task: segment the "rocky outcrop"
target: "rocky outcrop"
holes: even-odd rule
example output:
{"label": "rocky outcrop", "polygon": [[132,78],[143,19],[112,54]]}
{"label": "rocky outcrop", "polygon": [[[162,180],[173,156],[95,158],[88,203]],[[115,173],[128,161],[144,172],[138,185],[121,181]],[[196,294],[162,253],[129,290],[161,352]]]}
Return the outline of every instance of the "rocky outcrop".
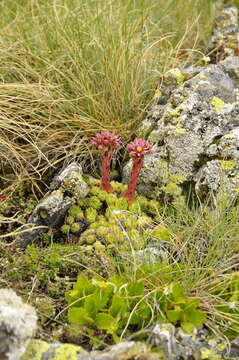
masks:
{"label": "rocky outcrop", "polygon": [[45,342],[37,340],[33,340],[29,345],[24,355],[20,360],[69,360],[130,360],[134,359],[143,360],[166,360],[165,356],[154,353],[151,353],[148,346],[142,343],[132,342],[123,342],[113,346],[107,351],[96,351],[88,352],[84,350],[79,346],[74,345],[70,344],[49,344]]}
{"label": "rocky outcrop", "polygon": [[210,53],[210,57],[211,61],[215,63],[226,58],[228,56],[239,56],[239,37],[238,14],[238,10],[235,6],[232,6],[222,9],[215,22],[215,28],[211,40]]}
{"label": "rocky outcrop", "polygon": [[48,229],[58,227],[61,225],[65,215],[70,206],[75,203],[76,199],[78,199],[86,197],[89,191],[89,187],[82,177],[82,169],[80,165],[76,163],[72,163],[66,168],[61,171],[53,180],[50,187],[53,191],[40,201],[34,210],[28,221],[25,231],[21,236],[20,245],[21,247],[25,247],[30,244],[38,240],[41,234],[48,231]]}
{"label": "rocky outcrop", "polygon": [[[139,193],[150,195],[159,198],[166,195],[174,197],[184,192],[195,190],[200,199],[212,192],[217,192],[221,189],[236,197],[239,187],[239,149],[238,145],[239,137],[239,57],[229,57],[216,65],[211,65],[199,70],[198,74],[182,83],[179,72],[173,73],[176,77],[180,76],[177,87],[168,94],[158,94],[152,107],[143,123],[141,130],[141,136],[147,136],[149,141],[154,144],[155,152],[146,157],[139,181],[138,186]],[[125,167],[123,173],[123,181],[127,183],[132,164],[129,162]],[[167,100],[165,105],[161,100],[162,96]]]}
{"label": "rocky outcrop", "polygon": [[[235,339],[230,345],[221,339],[210,336],[207,330],[202,328],[194,331],[194,334],[186,334],[180,328],[176,329],[172,324],[166,323],[155,324],[149,331],[148,345],[141,342],[129,341],[121,342],[104,351],[97,351],[87,352],[79,346],[71,344],[61,344],[59,343],[51,344],[38,340],[32,340],[28,346],[25,353],[20,360],[68,360],[134,360],[175,360],[179,359],[184,360],[208,360],[239,359],[238,339]],[[153,351],[150,347],[153,346]]]}
{"label": "rocky outcrop", "polygon": [[29,305],[23,303],[20,297],[17,296],[14,291],[7,289],[0,289],[0,360],[18,360],[24,352],[25,348],[29,341],[34,335],[36,328],[36,323],[37,319],[35,309]]}
{"label": "rocky outcrop", "polygon": [[147,346],[144,342],[130,341],[120,342],[103,351],[94,351],[88,352],[81,347],[73,344],[49,343],[39,340],[33,338],[36,328],[37,317],[34,308],[22,302],[21,298],[16,295],[14,291],[6,289],[0,289],[0,360],[7,360],[93,360],[130,360],[134,359],[143,360],[174,360],[178,359],[187,360],[214,359],[239,359],[239,354],[238,337],[229,344],[219,337],[217,338],[213,336],[203,327],[196,328],[192,334],[186,334],[179,328],[169,323],[157,323],[147,330]]}
{"label": "rocky outcrop", "polygon": [[239,352],[233,354],[229,349],[227,342],[219,338],[215,338],[211,337],[206,329],[202,328],[195,329],[194,334],[187,334],[182,331],[182,329],[178,328],[169,323],[159,323],[154,326],[151,332],[150,339],[150,343],[157,347],[162,347],[167,360],[173,360],[180,359],[184,360],[191,359],[218,359],[233,358],[238,356]]}

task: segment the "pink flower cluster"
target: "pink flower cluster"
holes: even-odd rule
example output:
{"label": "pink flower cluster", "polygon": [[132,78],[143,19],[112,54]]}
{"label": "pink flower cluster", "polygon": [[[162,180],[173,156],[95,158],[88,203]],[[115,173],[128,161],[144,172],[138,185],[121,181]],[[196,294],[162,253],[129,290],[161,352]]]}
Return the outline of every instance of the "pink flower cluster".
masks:
{"label": "pink flower cluster", "polygon": [[[99,149],[104,151],[102,162],[102,169],[101,186],[105,191],[109,192],[113,191],[110,181],[109,176],[111,159],[113,151],[117,148],[121,146],[121,141],[118,135],[113,132],[103,131],[97,134],[90,142]],[[142,167],[143,163],[144,156],[152,152],[153,148],[151,144],[146,140],[144,139],[135,139],[132,143],[128,145],[129,155],[133,161],[133,169],[132,169],[130,182],[126,191],[121,195],[129,200],[127,201],[133,201],[135,194],[136,187],[139,173]]]}
{"label": "pink flower cluster", "polygon": [[121,147],[121,142],[120,138],[116,133],[107,131],[103,131],[100,133],[96,134],[96,135],[91,141],[92,144],[96,146],[99,150],[103,150],[103,149],[107,150],[112,149],[112,150],[118,148],[120,145]]}

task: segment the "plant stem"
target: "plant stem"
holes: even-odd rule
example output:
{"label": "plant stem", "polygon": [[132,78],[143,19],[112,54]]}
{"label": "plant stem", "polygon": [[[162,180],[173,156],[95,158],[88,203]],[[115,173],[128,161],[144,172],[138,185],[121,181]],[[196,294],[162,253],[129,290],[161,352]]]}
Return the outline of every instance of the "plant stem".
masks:
{"label": "plant stem", "polygon": [[110,184],[110,177],[109,175],[110,171],[110,167],[112,152],[110,151],[108,151],[104,153],[102,161],[102,171],[101,184],[101,188],[107,192],[109,193],[113,192],[113,189],[111,185]]}
{"label": "plant stem", "polygon": [[135,193],[137,184],[138,176],[142,167],[143,162],[143,158],[138,158],[133,160],[133,169],[132,169],[130,182],[127,189],[122,195],[122,197],[126,198],[129,202],[131,202],[133,201],[135,197]]}

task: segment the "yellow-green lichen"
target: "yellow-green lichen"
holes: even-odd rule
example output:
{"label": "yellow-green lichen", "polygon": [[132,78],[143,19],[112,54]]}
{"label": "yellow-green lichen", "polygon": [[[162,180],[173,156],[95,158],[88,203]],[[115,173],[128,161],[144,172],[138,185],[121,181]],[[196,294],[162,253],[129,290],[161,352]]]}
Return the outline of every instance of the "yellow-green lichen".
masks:
{"label": "yellow-green lichen", "polygon": [[169,110],[168,109],[169,114],[174,117],[178,117],[178,116],[182,110],[183,110],[181,106],[179,106],[173,109]]}
{"label": "yellow-green lichen", "polygon": [[212,68],[208,67],[203,71],[209,72],[208,73],[212,71]]}
{"label": "yellow-green lichen", "polygon": [[170,175],[170,179],[173,183],[178,184],[183,183],[186,179],[186,177],[177,173]]}
{"label": "yellow-green lichen", "polygon": [[214,349],[202,348],[200,350],[200,356],[201,354],[200,359],[203,360],[220,360],[222,359],[221,355],[215,353]]}
{"label": "yellow-green lichen", "polygon": [[153,130],[150,134],[150,142],[154,144],[158,142],[159,138],[159,131],[155,130]]}
{"label": "yellow-green lichen", "polygon": [[236,138],[236,135],[234,134],[228,134],[224,136],[224,139],[232,139]]}
{"label": "yellow-green lichen", "polygon": [[236,161],[232,160],[222,160],[221,163],[221,169],[226,170],[231,170],[235,168],[237,164]]}
{"label": "yellow-green lichen", "polygon": [[162,95],[162,93],[158,88],[155,92],[153,99],[157,99],[161,97]]}
{"label": "yellow-green lichen", "polygon": [[206,74],[201,73],[197,76],[202,80],[206,80],[208,78],[204,75]]}
{"label": "yellow-green lichen", "polygon": [[168,167],[168,163],[165,161],[156,161],[155,163],[156,167],[160,168],[164,168],[164,169]]}
{"label": "yellow-green lichen", "polygon": [[182,85],[183,84],[185,79],[183,75],[179,69],[180,68],[175,68],[170,70],[166,73],[169,74],[176,78],[177,83],[178,85]]}
{"label": "yellow-green lichen", "polygon": [[43,341],[39,340],[36,340],[32,339],[28,345],[24,354],[21,358],[21,360],[41,360],[42,358],[42,354],[46,353],[49,350],[50,346],[49,344]]}
{"label": "yellow-green lichen", "polygon": [[77,360],[77,356],[81,351],[82,353],[82,349],[78,346],[70,344],[63,344],[56,349],[53,356],[50,358],[53,360]]}
{"label": "yellow-green lichen", "polygon": [[211,103],[217,113],[219,113],[222,109],[224,105],[224,101],[221,99],[215,96],[213,96],[212,100],[211,98]]}
{"label": "yellow-green lichen", "polygon": [[176,133],[180,135],[184,135],[186,133],[186,129],[182,128],[177,128],[175,129],[175,133]]}
{"label": "yellow-green lichen", "polygon": [[226,342],[223,342],[219,343],[216,347],[218,351],[222,351],[225,350],[228,344]]}
{"label": "yellow-green lichen", "polygon": [[179,116],[175,119],[177,122],[178,123],[180,123],[184,120],[183,117]]}

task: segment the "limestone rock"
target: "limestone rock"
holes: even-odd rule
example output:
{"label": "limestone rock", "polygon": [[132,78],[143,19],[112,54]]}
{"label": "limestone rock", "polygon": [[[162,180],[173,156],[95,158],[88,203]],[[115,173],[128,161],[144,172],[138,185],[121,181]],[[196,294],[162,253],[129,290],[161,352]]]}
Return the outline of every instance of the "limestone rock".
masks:
{"label": "limestone rock", "polygon": [[33,336],[36,329],[36,325],[37,319],[36,314],[34,308],[29,305],[22,302],[21,298],[17,296],[13,290],[5,289],[0,289],[0,360],[18,360],[24,352],[25,348],[29,341]]}
{"label": "limestone rock", "polygon": [[212,36],[211,43],[211,52],[210,56],[213,61],[216,62],[225,58],[228,56],[239,56],[239,37],[238,14],[238,9],[234,6],[230,6],[221,10],[216,20],[215,28]]}
{"label": "limestone rock", "polygon": [[73,196],[77,198],[82,198],[86,197],[89,191],[89,188],[87,184],[84,180],[82,174],[82,169],[81,167],[78,163],[74,162],[70,164],[64,169],[56,176],[53,179],[51,183],[50,188],[54,190],[59,188],[60,187],[69,193]]}
{"label": "limestone rock", "polygon": [[109,351],[96,351],[88,352],[84,350],[79,346],[74,345],[70,344],[49,344],[45,342],[38,340],[32,340],[21,359],[22,360],[67,360],[129,360],[133,359],[144,360],[165,360],[165,357],[158,354],[152,354],[145,344],[131,341],[132,342],[123,342],[116,345],[110,347]]}
{"label": "limestone rock", "polygon": [[26,226],[26,230],[21,237],[20,246],[24,247],[38,240],[41,234],[48,231],[49,228],[54,228],[60,226],[68,209],[75,201],[77,199],[86,197],[89,191],[89,187],[83,179],[81,166],[76,163],[72,163],[58,175],[53,180],[51,186],[54,190],[41,200],[34,210],[28,221],[28,225]]}
{"label": "limestone rock", "polygon": [[37,205],[32,214],[28,220],[28,224],[26,227],[26,232],[22,233],[20,245],[24,247],[38,240],[41,234],[48,231],[49,227],[53,228],[54,227],[59,226],[62,222],[66,213],[69,208],[74,202],[74,198],[64,197],[63,190],[56,190],[47,196]]}
{"label": "limestone rock", "polygon": [[[195,76],[187,80],[173,91],[166,104],[160,105],[156,101],[143,123],[142,136],[145,132],[146,124],[150,124],[148,138],[150,142],[154,144],[155,152],[145,157],[142,171],[140,175],[137,189],[140,194],[150,195],[159,199],[164,196],[173,197],[187,194],[188,188],[195,189],[200,198],[212,191],[216,192],[223,188],[232,196],[236,196],[239,188],[239,149],[238,145],[239,135],[239,57],[229,57],[216,65],[207,66]],[[127,183],[132,166],[130,161],[123,170],[123,182]]]}
{"label": "limestone rock", "polygon": [[195,329],[194,334],[187,334],[183,332],[181,328],[175,328],[173,324],[167,323],[159,323],[154,326],[151,333],[150,339],[150,343],[155,346],[159,347],[163,347],[164,352],[166,356],[167,360],[175,360],[179,359],[183,360],[187,360],[212,359],[225,359],[224,355],[227,353],[227,343],[223,341],[219,338],[212,338],[209,334],[207,330],[202,328]]}
{"label": "limestone rock", "polygon": [[[121,342],[115,345],[111,346],[106,350],[102,351],[86,351],[79,346],[71,344],[63,344],[59,343],[49,344],[40,340],[32,340],[29,344],[21,360],[104,360],[130,360],[134,359],[141,360],[188,360],[213,359],[217,360],[224,359],[238,359],[239,353],[238,341],[236,338],[228,347],[228,343],[220,338],[213,337],[205,328],[196,328],[193,334],[186,334],[180,329],[169,323],[157,323],[149,331],[149,338],[147,344],[141,342],[129,341]],[[151,344],[155,352],[151,351]]]}

